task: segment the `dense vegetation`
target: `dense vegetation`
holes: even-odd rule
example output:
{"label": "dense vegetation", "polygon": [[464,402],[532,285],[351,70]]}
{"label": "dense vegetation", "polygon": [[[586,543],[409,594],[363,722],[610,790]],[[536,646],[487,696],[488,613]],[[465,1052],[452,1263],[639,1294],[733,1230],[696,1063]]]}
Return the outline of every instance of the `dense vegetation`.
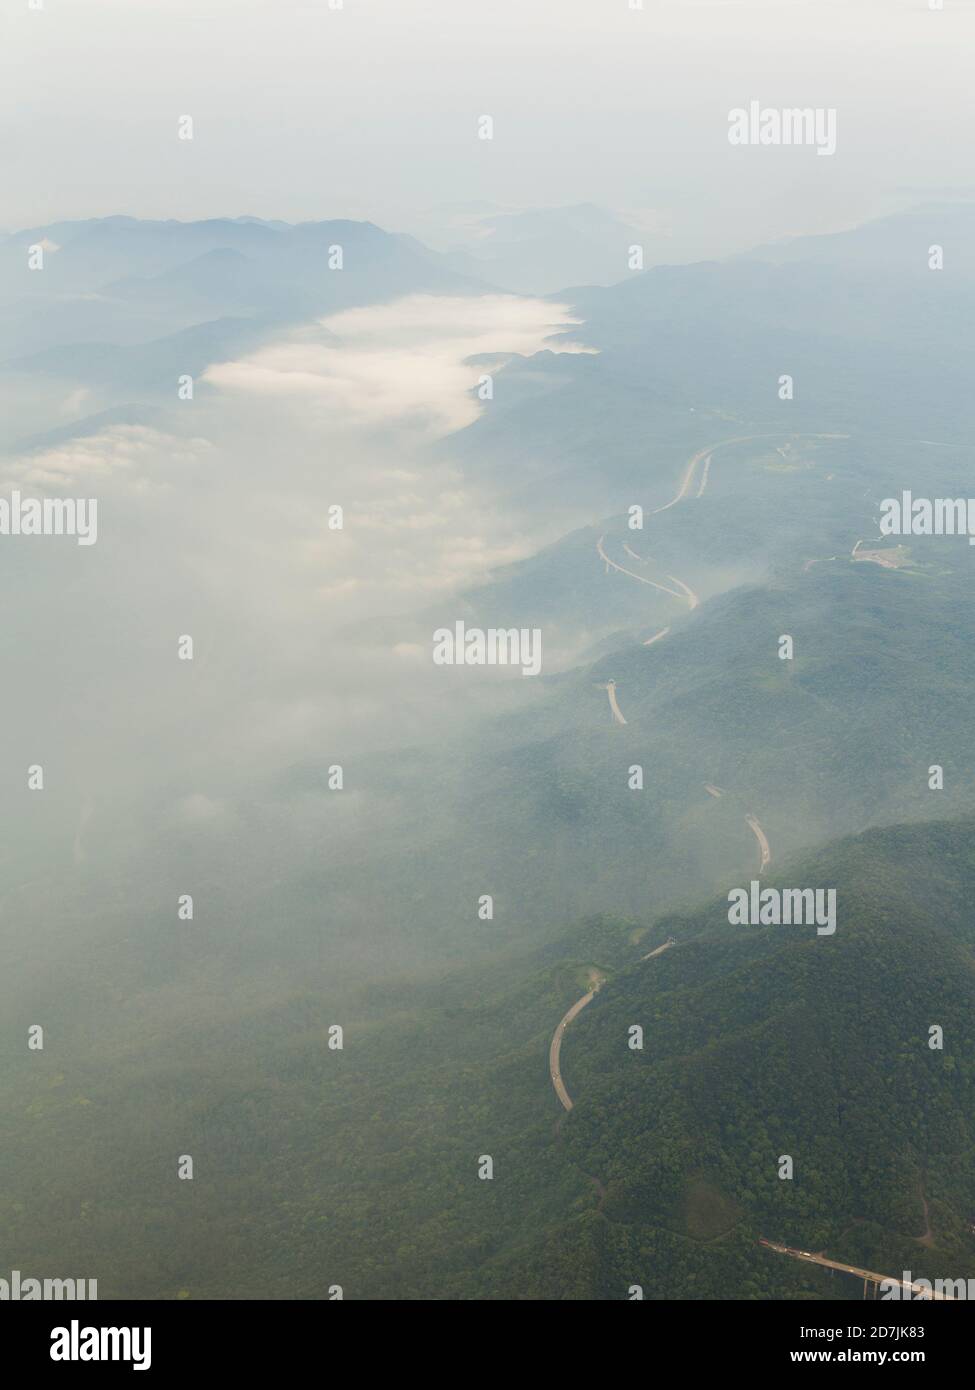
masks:
{"label": "dense vegetation", "polygon": [[[254,1013],[244,1028],[188,1026],[176,1037],[103,1041],[93,1059],[38,1054],[5,1082],[3,1223],[10,1266],[98,1277],[102,1296],[323,1296],[337,1282],[350,1298],[622,1298],[638,1283],[647,1298],[857,1296],[854,1281],[801,1267],[756,1245],[760,1233],[890,1273],[975,1277],[975,1241],[965,1228],[975,1211],[975,963],[968,905],[975,885],[972,820],[875,831],[836,845],[776,881],[837,888],[839,926],[831,938],[801,927],[729,927],[725,901],[652,927],[592,918],[547,946],[511,951],[493,964],[370,987],[326,1013],[312,993]],[[593,964],[608,981],[567,1032],[561,1064],[576,1107],[564,1117],[548,1081],[547,1045],[561,1013],[584,992]],[[327,1028],[344,1010],[356,1020],[340,1053],[327,1049]],[[177,1182],[176,1156],[194,1155],[194,1182]],[[671,932],[678,944],[654,960],[638,959]],[[646,1030],[642,1052],[626,1046],[632,1023]],[[794,1180],[777,1178],[781,1154],[794,1157]],[[944,1028],[944,1051],[927,1047],[931,1024]],[[478,1159],[493,1156],[494,1180],[478,1180]],[[934,1243],[926,1246],[923,1198],[927,1200]]]}
{"label": "dense vegetation", "polygon": [[[0,991],[0,1232],[6,1265],[37,1275],[98,1278],[102,1297],[324,1297],[338,1283],[350,1298],[624,1298],[635,1283],[650,1297],[857,1297],[855,1285],[766,1252],[760,1234],[880,1269],[959,1277],[975,1272],[971,900],[975,549],[954,538],[914,539],[899,570],[851,559],[889,494],[968,495],[974,401],[969,385],[971,208],[955,214],[951,277],[928,275],[917,224],[866,235],[873,252],[843,266],[731,263],[668,269],[569,295],[590,353],[504,358],[496,395],[471,426],[405,450],[402,431],[312,425],[290,396],[272,426],[201,380],[192,412],[172,399],[176,375],[239,356],[316,313],[415,292],[463,290],[454,273],[396,237],[343,223],[351,268],[337,278],[322,263],[336,227],[106,222],[47,229],[63,250],[24,300],[22,246],[0,240],[0,288],[10,309],[4,446],[31,456],[115,426],[160,429],[162,469],[115,496],[116,521],[78,583],[76,548],[3,550],[6,633],[21,659],[6,668]],[[426,529],[401,551],[421,502],[367,519],[329,586],[294,525],[323,518],[341,456],[356,474],[376,449],[382,484],[448,464],[464,503],[445,523],[460,550],[527,557],[489,570],[470,589],[428,583]],[[729,927],[723,894],[758,872],[749,812],[769,833],[777,882],[837,889],[838,933]],[[431,630],[462,616],[470,623],[543,629],[545,659],[538,679],[426,666]],[[595,968],[607,983],[568,1030],[561,1063],[576,1109],[564,1115],[548,1078],[548,1043]],[[705,488],[665,511],[691,456],[715,446]],[[162,650],[191,620],[200,646],[195,685]],[[344,607],[389,558],[391,607]],[[24,748],[47,749],[44,798],[23,790]],[[176,462],[172,446],[199,434],[210,462]],[[699,606],[639,580],[673,576],[694,589]],[[290,504],[266,508],[269,452]],[[188,530],[186,503],[200,483],[209,502]],[[198,900],[192,923],[173,913],[187,884]],[[67,398],[92,414],[51,429]],[[777,399],[781,370],[796,373],[797,399]],[[465,533],[481,506],[498,534]],[[604,686],[612,679],[627,724],[615,723]],[[678,945],[653,961],[639,957],[671,933]],[[27,1052],[27,1028],[41,1022],[46,1048]],[[337,760],[348,777],[341,797],[326,785]],[[647,510],[643,532],[626,528],[631,504]],[[179,1155],[193,1155],[193,1182],[176,1178]],[[494,897],[493,920],[475,916],[482,893]],[[643,1051],[626,1046],[631,1025],[645,1029]],[[779,660],[780,635],[794,637],[794,660]],[[126,271],[127,295],[99,292]]]}

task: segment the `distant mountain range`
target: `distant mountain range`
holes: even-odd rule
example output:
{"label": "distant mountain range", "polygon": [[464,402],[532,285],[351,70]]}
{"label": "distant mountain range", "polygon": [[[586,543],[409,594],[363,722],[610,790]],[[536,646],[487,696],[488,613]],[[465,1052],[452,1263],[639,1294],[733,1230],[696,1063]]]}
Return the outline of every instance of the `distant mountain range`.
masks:
{"label": "distant mountain range", "polygon": [[[450,467],[448,492],[496,503],[530,552],[485,577],[350,628],[348,648],[426,653],[434,627],[454,622],[542,630],[543,674],[488,687],[473,668],[423,702],[416,741],[397,743],[368,696],[347,802],[356,851],[337,851],[318,816],[333,755],[325,746],[251,767],[246,746],[212,827],[202,794],[184,840],[168,841],[162,790],[142,791],[161,861],[85,870],[80,831],[56,833],[59,861],[38,884],[6,859],[5,874],[38,918],[25,936],[18,911],[2,988],[15,1031],[43,1012],[61,1031],[57,1062],[17,1054],[2,1074],[5,1228],[12,1259],[23,1267],[91,1270],[104,1297],[323,1296],[338,1282],[350,1298],[628,1298],[827,1298],[860,1290],[757,1245],[760,1235],[892,1274],[975,1276],[973,829],[974,549],[961,538],[908,539],[896,569],[856,555],[887,495],[967,496],[975,415],[967,376],[975,319],[970,206],[927,210],[721,262],[608,274],[632,228],[591,208],[512,216],[468,209],[461,246],[437,251],[363,223],[140,223],[125,217],[36,228],[0,242],[5,450],[30,455],[112,427],[149,425],[177,439],[197,427],[174,403],[174,377],[249,352],[319,315],[415,293],[551,292],[589,353],[490,353],[494,389],[475,422],[401,461],[393,439],[383,483],[410,493],[425,468]],[[293,628],[260,545],[234,558],[268,583],[268,607],[291,639],[279,670],[260,646],[228,667],[247,718],[281,738],[323,695],[305,659],[321,642],[316,610]],[[110,651],[124,593],[94,565],[53,574],[57,623],[35,647],[74,670],[60,646],[76,626],[93,651]],[[770,885],[835,889],[838,930],[730,925],[726,892],[759,877]],[[215,901],[188,937],[172,934],[171,887],[190,864]],[[598,982],[599,991],[566,1028],[560,1064],[575,1106],[564,1112],[549,1078],[549,1045],[560,1018]],[[173,1203],[172,1163],[191,1134],[201,1162],[192,1200]],[[213,531],[201,530],[191,554],[192,596],[211,576]],[[272,428],[255,496],[291,467]],[[253,616],[223,604],[236,576],[229,568],[214,583],[234,630]],[[138,548],[161,487],[120,540]],[[377,552],[397,538],[365,515],[361,528]],[[21,616],[30,585],[11,565],[8,590]],[[92,719],[111,682],[100,665],[89,689]],[[26,246],[50,242],[43,273],[26,270]],[[347,1048],[330,1051],[327,1028],[346,1021]],[[928,246],[942,240],[946,269],[928,270]],[[326,652],[335,675],[347,658],[340,641]],[[478,1181],[480,1156],[494,1158],[493,1181]],[[232,864],[222,899],[210,876]],[[603,264],[609,284],[574,270]],[[495,916],[474,915],[489,892]]]}
{"label": "distant mountain range", "polygon": [[[121,216],[82,222],[58,223],[6,235],[0,241],[0,301],[5,301],[5,333],[0,339],[0,355],[18,359],[49,348],[79,347],[79,363],[92,342],[127,345],[161,338],[218,317],[247,316],[271,325],[314,317],[353,305],[377,303],[408,292],[474,292],[480,287],[409,237],[389,234],[367,222],[336,221],[290,225],[247,219],[218,219],[202,222],[145,222]],[[29,270],[28,251],[31,245],[45,245],[44,270]],[[341,248],[341,269],[329,268],[330,247]]]}
{"label": "distant mountain range", "polygon": [[524,293],[552,293],[574,284],[610,285],[630,274],[631,247],[640,247],[646,266],[673,258],[673,246],[659,229],[634,226],[621,217],[590,203],[566,207],[507,210],[476,204],[434,209],[418,222],[418,234],[444,255],[448,265],[504,289]]}

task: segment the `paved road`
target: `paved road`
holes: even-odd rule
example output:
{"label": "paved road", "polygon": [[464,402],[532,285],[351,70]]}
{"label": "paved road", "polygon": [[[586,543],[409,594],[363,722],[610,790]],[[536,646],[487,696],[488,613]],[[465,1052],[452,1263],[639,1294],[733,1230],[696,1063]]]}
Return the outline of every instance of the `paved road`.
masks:
{"label": "paved road", "polygon": [[612,712],[615,720],[621,725],[626,725],[627,721],[622,714],[617,701],[616,692],[616,682],[613,680],[607,683],[606,688]]}
{"label": "paved road", "polygon": [[560,1069],[560,1055],[562,1040],[567,1026],[591,1001],[596,991],[594,988],[588,992],[569,1009],[557,1026],[550,1045],[549,1065],[551,1079],[557,1095],[565,1110],[569,1111],[573,1108],[573,1104],[562,1079]]}
{"label": "paved road", "polygon": [[601,536],[597,542],[597,551],[601,559],[610,567],[639,581],[656,588],[677,598],[685,597],[677,590],[668,588],[644,576],[638,575],[615,562],[605,553],[604,544],[605,536]]}
{"label": "paved road", "polygon": [[672,507],[686,495],[691,485],[695,469],[699,461],[709,456],[714,446],[709,446],[692,457],[688,464],[677,494],[670,502],[654,510],[650,515],[656,515]]}
{"label": "paved road", "polygon": [[692,611],[700,602],[699,597],[682,581],[671,575],[667,575],[669,579],[683,590],[689,601],[689,606]]}
{"label": "paved road", "polygon": [[[567,1027],[572,1021],[591,1001],[602,982],[601,979],[598,984],[573,1005],[566,1013],[557,1026],[550,1045],[549,1061],[550,1077],[558,1098],[566,1111],[573,1109],[573,1102],[566,1089],[560,1070],[560,1056],[562,1041]],[[645,960],[657,956],[674,944],[673,938],[641,958]]]}
{"label": "paved road", "polygon": [[652,645],[669,633],[670,627],[668,626],[658,632],[652,637],[644,642],[643,645],[648,646]]}
{"label": "paved road", "polygon": [[848,439],[849,435],[821,433],[795,435],[788,431],[774,431],[732,438],[707,447],[694,455],[688,464],[676,496],[668,503],[649,514],[656,515],[674,506],[687,495],[692,485],[694,474],[698,464],[703,462],[704,466],[700,483],[696,496],[702,497],[707,483],[713,454],[717,449],[745,442],[782,436],[827,439]]}
{"label": "paved road", "polygon": [[699,498],[703,496],[707,484],[711,462],[711,454],[709,453],[705,459],[700,485],[696,496]]}
{"label": "paved road", "polygon": [[609,708],[611,708],[613,713],[613,718],[619,724],[625,724],[626,720],[623,717],[623,710],[619,708],[619,703],[616,699],[616,681],[609,681],[606,687],[606,693],[609,697]]}
{"label": "paved road", "polygon": [[643,956],[640,960],[647,960],[656,957],[675,944],[674,938],[671,938],[660,946]]}
{"label": "paved road", "polygon": [[760,847],[761,855],[760,871],[765,869],[770,862],[771,857],[769,843],[761,826],[754,816],[748,813],[745,817],[746,822],[755,835]]}
{"label": "paved road", "polygon": [[683,499],[689,492],[698,463],[704,462],[702,480],[697,495],[702,497],[707,480],[713,452],[718,448],[722,448],[738,443],[766,437],[777,437],[786,432],[779,431],[766,435],[743,436],[721,442],[703,449],[693,456],[689,462],[677,494],[670,502],[650,513],[654,515],[669,509]]}
{"label": "paved road", "polygon": [[658,589],[677,598],[687,598],[689,606],[692,610],[698,605],[700,601],[697,595],[682,581],[673,576],[667,576],[674,584],[679,585],[679,589],[673,589],[649,579],[621,566],[607,555],[604,546],[605,536],[601,536],[597,542],[597,552],[606,565],[615,569],[619,572]]}
{"label": "paved road", "polygon": [[956,1301],[952,1295],[927,1289],[913,1281],[906,1281],[850,1265],[828,1259],[821,1255],[799,1250],[761,1238],[760,1243],[778,1253],[785,1254],[795,1259],[852,1274],[866,1281],[896,1285],[916,1293],[921,1297],[937,1300]]}

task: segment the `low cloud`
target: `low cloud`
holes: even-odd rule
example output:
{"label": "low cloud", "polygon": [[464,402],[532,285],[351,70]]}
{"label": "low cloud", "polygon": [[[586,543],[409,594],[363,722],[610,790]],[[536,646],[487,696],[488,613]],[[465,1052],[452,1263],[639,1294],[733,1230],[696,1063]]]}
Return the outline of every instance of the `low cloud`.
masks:
{"label": "low cloud", "polygon": [[[485,368],[470,358],[491,354],[500,383],[506,355],[583,348],[559,336],[574,326],[562,306],[503,295],[471,298],[416,296],[386,306],[337,313],[235,362],[210,367],[192,401],[175,403],[156,426],[119,425],[18,455],[0,466],[0,487],[98,498],[99,543],[86,551],[45,541],[0,546],[7,589],[30,597],[12,605],[8,636],[20,654],[4,689],[10,745],[0,751],[13,766],[15,741],[45,765],[51,837],[36,850],[40,872],[53,860],[104,881],[116,872],[141,895],[170,893],[173,877],[235,882],[245,896],[266,877],[315,872],[340,882],[352,852],[414,833],[408,807],[385,788],[404,749],[422,749],[424,761],[508,702],[540,699],[517,683],[482,682],[462,692],[431,663],[429,611],[538,547],[537,523],[500,500],[490,480],[464,472],[451,454],[449,435],[489,408],[472,389]],[[8,850],[32,873],[27,829]],[[347,780],[341,796],[327,789],[327,768],[343,765]],[[375,920],[372,905],[357,898],[345,906],[357,920]],[[182,636],[193,637],[193,660],[178,659]],[[0,812],[15,819],[12,783]],[[343,509],[343,528],[329,526],[334,505]],[[98,816],[82,810],[98,788]]]}
{"label": "low cloud", "polygon": [[505,295],[470,297],[411,295],[386,305],[351,309],[323,319],[283,341],[267,346],[241,360],[210,366],[203,380],[222,391],[291,398],[320,413],[339,412],[346,427],[409,426],[433,438],[473,424],[484,407],[473,392],[485,368],[468,360],[481,354],[531,354],[545,348],[560,352],[586,352],[585,346],[560,336],[577,323],[563,305]]}

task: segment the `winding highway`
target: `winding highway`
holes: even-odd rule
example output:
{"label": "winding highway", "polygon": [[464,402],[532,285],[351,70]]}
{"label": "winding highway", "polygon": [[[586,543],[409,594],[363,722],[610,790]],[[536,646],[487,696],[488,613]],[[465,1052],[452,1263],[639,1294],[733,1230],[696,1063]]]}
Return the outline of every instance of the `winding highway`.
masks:
{"label": "winding highway", "polygon": [[620,710],[616,695],[616,684],[615,680],[611,680],[605,685],[608,695],[609,701],[614,718],[619,725],[626,725],[627,722]]}
{"label": "winding highway", "polygon": [[[559,1100],[566,1111],[573,1109],[573,1102],[565,1086],[560,1069],[560,1059],[561,1047],[566,1028],[591,1001],[604,981],[600,977],[591,989],[568,1010],[557,1026],[551,1041],[549,1055],[550,1078]],[[647,960],[659,955],[675,943],[672,937],[666,942],[640,959]]]}
{"label": "winding highway", "polygon": [[[693,487],[698,466],[702,465],[696,493],[697,498],[703,497],[708,483],[713,455],[718,448],[790,434],[784,430],[737,437],[702,449],[688,460],[675,497],[649,514],[658,515],[670,509],[686,498]],[[549,1050],[550,1079],[563,1110],[570,1113],[574,1104],[561,1074],[561,1049],[566,1029],[590,1003],[605,980],[597,976],[591,988],[567,1010],[554,1031]],[[950,1299],[951,1295],[928,1292],[914,1284],[895,1280],[809,1252],[801,1251],[761,1238],[762,1246],[796,1259],[852,1274],[863,1279],[865,1290],[869,1282],[896,1284],[927,1297]],[[596,542],[597,553],[605,565],[607,574],[612,569],[671,596],[687,600],[691,611],[699,605],[700,599],[688,585],[673,575],[666,575],[672,588],[632,571],[610,558],[605,550],[605,532]],[[767,837],[755,814],[748,812],[743,818],[758,842],[760,857],[759,873],[771,864],[771,852]],[[605,684],[614,720],[621,725],[627,724],[617,701],[615,679]],[[640,958],[644,962],[660,955],[676,943],[670,939]],[[668,625],[643,642],[645,646],[653,645],[671,632]],[[636,563],[646,566],[649,562],[623,543],[623,552]],[[857,540],[851,558],[874,559],[874,552],[858,553],[863,541]],[[715,784],[705,783],[704,788],[711,797],[721,798],[725,792]],[[819,439],[848,439],[849,435],[815,434],[807,437]],[[600,1207],[605,1194],[597,1178],[591,1178],[600,1193]],[[804,572],[823,560],[813,559],[806,562]]]}
{"label": "winding highway", "polygon": [[759,845],[761,857],[759,871],[763,870],[769,865],[771,858],[769,843],[761,826],[753,814],[746,814],[745,818],[746,822],[755,835]]}
{"label": "winding highway", "polygon": [[699,598],[685,583],[674,576],[668,575],[667,577],[675,584],[677,584],[684,593],[688,599],[691,611],[698,606],[700,602]]}
{"label": "winding highway", "polygon": [[698,463],[706,457],[710,459],[710,454],[715,446],[709,446],[692,457],[689,461],[678,492],[670,502],[654,510],[650,515],[656,515],[671,508],[684,498],[691,486],[695,469]]}
{"label": "winding highway", "polygon": [[706,488],[713,455],[717,449],[758,440],[785,436],[795,438],[803,437],[817,439],[848,439],[850,435],[830,433],[815,433],[807,435],[797,435],[790,431],[772,431],[729,439],[706,447],[693,456],[688,463],[677,493],[671,501],[654,510],[650,515],[656,515],[671,508],[686,497],[692,486],[695,471],[699,463],[703,463],[702,475],[696,497],[702,497]]}
{"label": "winding highway", "polygon": [[567,1026],[591,1001],[597,991],[598,985],[588,992],[569,1009],[557,1026],[550,1045],[549,1064],[551,1079],[557,1095],[565,1110],[569,1111],[573,1108],[573,1104],[562,1079],[560,1068],[560,1055],[562,1040]]}
{"label": "winding highway", "polygon": [[605,534],[597,542],[597,552],[606,565],[641,582],[649,585],[680,599],[685,596],[677,590],[668,588],[644,576],[638,575],[615,562],[606,553],[604,548]]}
{"label": "winding highway", "polygon": [[705,459],[699,488],[696,497],[699,498],[703,496],[707,484],[711,462],[711,454],[709,453]]}

